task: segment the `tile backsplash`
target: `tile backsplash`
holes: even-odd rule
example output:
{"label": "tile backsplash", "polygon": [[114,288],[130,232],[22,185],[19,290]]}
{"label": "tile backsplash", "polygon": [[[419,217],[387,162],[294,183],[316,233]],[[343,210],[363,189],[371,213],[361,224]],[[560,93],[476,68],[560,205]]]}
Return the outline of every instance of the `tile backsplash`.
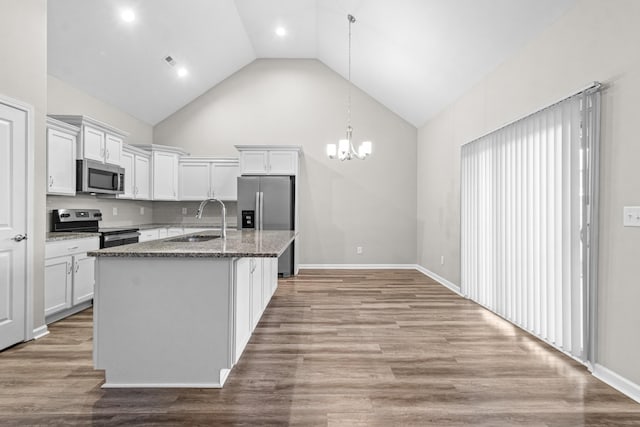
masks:
{"label": "tile backsplash", "polygon": [[[55,209],[69,208],[74,209],[100,209],[103,215],[103,219],[100,226],[104,227],[149,224],[221,224],[221,210],[218,203],[209,203],[205,209],[201,220],[195,218],[196,212],[200,202],[195,201],[191,202],[184,201],[178,202],[121,200],[111,197],[101,197],[84,194],[72,196],[47,196],[47,231],[51,230],[51,211]],[[235,226],[237,219],[237,202],[225,202],[227,213],[227,225]],[[186,209],[186,214],[181,213]]]}
{"label": "tile backsplash", "polygon": [[[164,223],[175,224],[196,224],[201,223],[212,224],[221,224],[221,208],[219,204],[211,201],[205,208],[201,219],[197,219],[195,216],[200,203],[196,201],[190,202],[186,201],[176,202],[165,202],[159,201],[153,203],[154,210],[153,215],[153,222],[161,224]],[[227,222],[227,226],[235,226],[237,222],[237,202],[225,202]],[[183,214],[183,209],[186,209],[186,214]]]}

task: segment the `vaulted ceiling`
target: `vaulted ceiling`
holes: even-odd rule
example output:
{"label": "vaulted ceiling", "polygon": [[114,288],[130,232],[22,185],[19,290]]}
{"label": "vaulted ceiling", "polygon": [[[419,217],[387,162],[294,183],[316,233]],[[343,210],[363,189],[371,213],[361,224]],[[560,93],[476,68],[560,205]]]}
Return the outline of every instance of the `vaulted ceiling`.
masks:
{"label": "vaulted ceiling", "polygon": [[[470,88],[484,76],[558,18],[576,0],[89,0],[48,0],[48,70],[50,74],[152,125],[156,124],[257,58],[316,58],[341,75],[347,77],[348,13],[358,18],[352,29],[352,80],[354,84],[415,126],[419,126]],[[136,14],[133,22],[122,21],[121,12],[129,8]],[[177,77],[177,70],[183,66],[188,72],[187,76]],[[277,26],[286,29],[284,37],[275,34]],[[165,63],[167,55],[175,59],[175,67]]]}

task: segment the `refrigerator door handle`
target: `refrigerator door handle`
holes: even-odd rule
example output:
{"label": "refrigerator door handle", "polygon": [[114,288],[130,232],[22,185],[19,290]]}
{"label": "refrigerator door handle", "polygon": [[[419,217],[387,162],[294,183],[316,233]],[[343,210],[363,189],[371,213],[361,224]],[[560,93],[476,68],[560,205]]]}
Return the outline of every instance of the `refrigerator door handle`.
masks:
{"label": "refrigerator door handle", "polygon": [[260,229],[260,218],[261,220],[260,211],[260,192],[256,192],[255,195],[255,220],[254,218],[255,229],[258,230]]}
{"label": "refrigerator door handle", "polygon": [[264,198],[264,193],[262,192],[258,193],[260,194],[259,221],[259,229],[262,230],[263,230],[263,218]]}

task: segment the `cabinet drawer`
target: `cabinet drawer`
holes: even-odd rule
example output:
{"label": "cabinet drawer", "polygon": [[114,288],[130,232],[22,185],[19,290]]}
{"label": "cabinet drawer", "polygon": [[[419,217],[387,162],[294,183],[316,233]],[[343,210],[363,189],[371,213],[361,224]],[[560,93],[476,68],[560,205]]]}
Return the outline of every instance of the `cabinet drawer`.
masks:
{"label": "cabinet drawer", "polygon": [[160,229],[150,229],[146,230],[142,230],[140,231],[139,242],[144,242],[149,241],[158,240],[160,237],[159,233]]}
{"label": "cabinet drawer", "polygon": [[91,237],[91,238],[67,240],[46,243],[45,248],[45,259],[85,252],[99,249],[99,237]]}

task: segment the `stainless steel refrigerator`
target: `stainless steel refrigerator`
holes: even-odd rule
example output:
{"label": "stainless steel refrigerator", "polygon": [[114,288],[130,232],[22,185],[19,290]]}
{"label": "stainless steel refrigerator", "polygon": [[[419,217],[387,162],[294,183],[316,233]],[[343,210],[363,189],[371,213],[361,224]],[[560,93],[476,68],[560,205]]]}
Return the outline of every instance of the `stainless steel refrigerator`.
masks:
{"label": "stainless steel refrigerator", "polygon": [[[243,229],[272,230],[294,230],[295,222],[295,176],[241,176],[238,180],[237,192],[238,196],[237,208],[238,220],[237,225]],[[294,274],[294,241],[278,259],[278,275],[288,277]]]}

